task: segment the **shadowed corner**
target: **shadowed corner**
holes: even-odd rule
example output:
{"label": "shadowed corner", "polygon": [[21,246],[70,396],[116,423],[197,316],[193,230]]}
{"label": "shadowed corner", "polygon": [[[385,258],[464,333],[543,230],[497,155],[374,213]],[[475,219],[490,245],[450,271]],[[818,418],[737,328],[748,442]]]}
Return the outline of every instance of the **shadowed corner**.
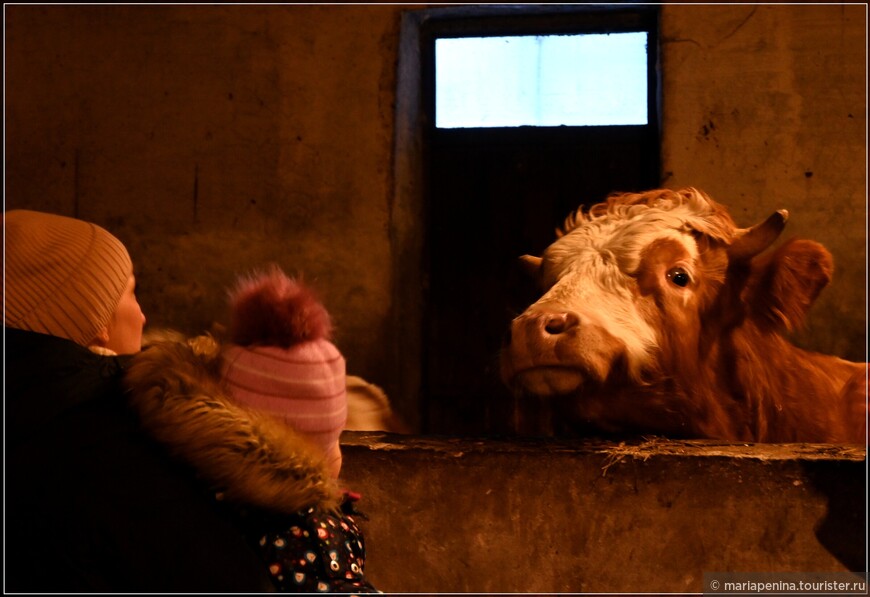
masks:
{"label": "shadowed corner", "polygon": [[827,512],[815,529],[815,534],[820,544],[849,570],[855,572],[866,572],[867,493],[866,478],[866,451],[856,447],[856,451],[860,450],[865,456],[860,460],[842,460],[836,463],[811,460],[802,464],[812,487],[828,499]]}

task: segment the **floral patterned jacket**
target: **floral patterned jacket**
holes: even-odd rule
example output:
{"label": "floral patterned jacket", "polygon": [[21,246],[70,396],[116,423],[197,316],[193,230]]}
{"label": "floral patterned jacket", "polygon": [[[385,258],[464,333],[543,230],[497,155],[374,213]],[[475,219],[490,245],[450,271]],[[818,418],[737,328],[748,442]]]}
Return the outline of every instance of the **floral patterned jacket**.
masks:
{"label": "floral patterned jacket", "polygon": [[249,529],[266,561],[277,589],[283,592],[338,593],[379,593],[365,578],[364,571],[366,554],[364,537],[356,521],[365,516],[354,509],[354,503],[358,498],[357,494],[347,493],[339,510],[331,512],[312,507],[288,516],[256,516],[249,520]]}

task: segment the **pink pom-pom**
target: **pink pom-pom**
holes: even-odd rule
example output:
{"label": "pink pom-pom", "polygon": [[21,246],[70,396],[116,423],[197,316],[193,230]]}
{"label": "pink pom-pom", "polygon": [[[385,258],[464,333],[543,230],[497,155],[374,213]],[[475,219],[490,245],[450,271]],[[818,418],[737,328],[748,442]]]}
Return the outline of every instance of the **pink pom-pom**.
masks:
{"label": "pink pom-pom", "polygon": [[229,294],[231,310],[231,318],[229,330],[230,340],[240,346],[260,345],[287,348],[298,343],[322,338],[329,340],[332,332],[331,319],[326,309],[317,299],[311,289],[286,275],[276,265],[267,272],[240,278]]}

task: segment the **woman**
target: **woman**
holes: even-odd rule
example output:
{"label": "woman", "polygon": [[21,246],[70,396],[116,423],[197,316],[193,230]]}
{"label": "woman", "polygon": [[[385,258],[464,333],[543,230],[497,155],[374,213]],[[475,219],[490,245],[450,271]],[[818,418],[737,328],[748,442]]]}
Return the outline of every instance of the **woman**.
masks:
{"label": "woman", "polygon": [[[65,216],[15,209],[4,214],[6,271],[3,290],[6,354],[6,494],[5,589],[11,592],[271,592],[275,588],[263,560],[247,539],[234,510],[214,498],[214,479],[194,461],[180,457],[186,449],[170,431],[182,429],[198,450],[216,436],[197,437],[198,429],[234,421],[238,430],[259,438],[258,422],[239,412],[234,419],[218,408],[167,428],[174,418],[166,396],[150,385],[129,391],[129,370],[138,359],[140,372],[149,368],[147,357],[161,359],[160,350],[139,352],[145,320],[136,298],[132,261],[122,242],[97,225]],[[313,463],[291,485],[300,479],[326,500],[334,498],[335,490],[324,479],[329,475]],[[160,372],[152,381],[183,380],[183,367]],[[167,343],[167,350],[191,350],[187,344]],[[301,463],[307,458],[291,449]]]}

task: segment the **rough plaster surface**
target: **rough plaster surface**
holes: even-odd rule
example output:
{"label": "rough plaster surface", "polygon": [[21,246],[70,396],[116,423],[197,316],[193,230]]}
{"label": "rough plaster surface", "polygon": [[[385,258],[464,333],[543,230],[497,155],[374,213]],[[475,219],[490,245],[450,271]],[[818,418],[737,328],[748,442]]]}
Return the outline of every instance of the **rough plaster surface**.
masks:
{"label": "rough plaster surface", "polygon": [[14,6],[7,9],[7,95],[6,208],[27,207],[83,217],[106,226],[124,241],[133,256],[139,283],[139,297],[151,325],[169,325],[196,333],[225,318],[225,291],[235,275],[274,262],[312,282],[334,317],[338,342],[347,358],[349,370],[386,384],[386,351],[371,348],[389,345],[392,274],[388,228],[391,197],[392,112],[399,10],[393,7],[370,7]]}
{"label": "rough plaster surface", "polygon": [[[230,6],[16,5],[6,7],[6,208],[37,208],[92,220],[114,231],[130,247],[140,284],[139,297],[150,323],[198,332],[223,319],[225,290],[235,274],[274,262],[312,282],[336,320],[337,338],[350,370],[384,387],[411,422],[417,409],[413,388],[420,366],[401,357],[420,354],[418,294],[403,287],[420,283],[421,180],[395,176],[393,166],[421,153],[413,131],[415,114],[394,114],[400,21],[406,6]],[[800,342],[811,348],[857,360],[865,359],[866,169],[865,6],[662,5],[663,138],[664,185],[701,187],[731,208],[739,225],[749,225],[782,206],[793,214],[785,234],[818,239],[833,251],[837,268],[832,288],[823,293]],[[403,133],[394,149],[395,115]],[[415,100],[398,103],[416,110]]]}
{"label": "rough plaster surface", "polygon": [[804,332],[795,339],[805,347],[859,361],[866,360],[866,128],[866,5],[750,5],[663,6],[661,22],[662,69],[664,93],[662,149],[664,184],[670,187],[697,186],[728,206],[739,226],[751,226],[779,208],[789,209],[790,219],[782,238],[801,237],[819,241],[832,252],[836,265],[832,285],[819,297]]}
{"label": "rough plaster surface", "polygon": [[363,527],[367,541],[367,574],[379,589],[389,592],[556,592],[701,593],[704,572],[837,572],[865,565],[866,453],[863,447],[796,445],[724,445],[713,442],[671,442],[655,439],[623,444],[541,441],[507,442],[400,436],[346,432],[342,437],[343,481],[363,495],[359,508],[370,517]]}

